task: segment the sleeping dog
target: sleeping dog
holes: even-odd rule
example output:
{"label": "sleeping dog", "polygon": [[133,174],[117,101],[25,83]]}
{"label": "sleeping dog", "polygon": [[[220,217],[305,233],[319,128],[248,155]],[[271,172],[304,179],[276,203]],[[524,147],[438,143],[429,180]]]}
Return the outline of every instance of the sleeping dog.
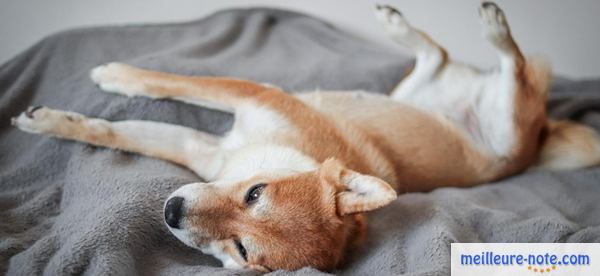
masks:
{"label": "sleeping dog", "polygon": [[600,140],[592,129],[570,122],[549,120],[546,116],[546,100],[549,88],[550,74],[548,67],[538,60],[526,60],[512,37],[503,12],[494,3],[484,2],[479,9],[484,36],[492,45],[500,60],[498,70],[486,73],[449,59],[447,52],[423,32],[412,27],[398,11],[388,6],[377,6],[376,15],[392,39],[412,50],[416,56],[415,67],[387,97],[359,91],[336,91],[288,94],[276,87],[244,80],[219,77],[189,77],[150,71],[118,63],[99,66],[91,71],[91,78],[104,91],[124,95],[176,100],[236,114],[234,126],[225,136],[220,137],[185,127],[150,121],[108,121],[44,107],[30,108],[12,121],[19,129],[142,154],[170,161],[188,168],[208,182],[184,185],[169,196],[164,207],[165,222],[171,232],[183,243],[219,258],[225,267],[269,271],[310,266],[329,271],[342,263],[346,253],[365,237],[365,212],[383,207],[395,199],[398,193],[426,191],[445,186],[466,187],[492,181],[530,169],[576,169],[597,164],[600,160]]}

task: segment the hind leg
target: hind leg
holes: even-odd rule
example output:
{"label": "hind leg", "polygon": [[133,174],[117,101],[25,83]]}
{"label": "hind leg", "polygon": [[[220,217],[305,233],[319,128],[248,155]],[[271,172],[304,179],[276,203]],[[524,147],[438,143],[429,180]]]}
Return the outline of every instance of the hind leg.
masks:
{"label": "hind leg", "polygon": [[393,99],[403,99],[410,98],[414,93],[418,93],[419,88],[430,83],[445,66],[448,61],[448,56],[446,50],[436,43],[426,34],[422,31],[412,27],[403,15],[397,10],[389,6],[377,6],[376,17],[380,21],[391,38],[395,41],[405,46],[415,54],[416,60],[415,66],[413,70],[390,94]]}
{"label": "hind leg", "polygon": [[483,134],[483,141],[486,145],[495,155],[504,156],[516,154],[522,150],[514,147],[520,145],[532,135],[523,135],[534,129],[531,119],[538,116],[545,103],[541,96],[539,89],[531,85],[532,81],[536,82],[525,69],[525,60],[511,34],[504,12],[495,4],[491,2],[483,2],[479,9],[479,13],[483,36],[491,43],[499,58],[500,64],[499,69],[485,76],[484,86],[480,94],[476,112],[480,129]]}
{"label": "hind leg", "polygon": [[480,21],[482,25],[482,31],[483,35],[492,45],[496,51],[500,59],[501,70],[510,72],[521,68],[524,64],[524,58],[521,52],[513,38],[504,13],[494,2],[483,2],[479,9]]}

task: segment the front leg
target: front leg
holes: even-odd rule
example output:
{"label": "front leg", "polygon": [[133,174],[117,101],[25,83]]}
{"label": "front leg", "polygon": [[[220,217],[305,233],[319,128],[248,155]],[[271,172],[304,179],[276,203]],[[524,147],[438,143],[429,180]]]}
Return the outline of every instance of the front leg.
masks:
{"label": "front leg", "polygon": [[101,119],[89,118],[77,113],[55,110],[44,107],[32,107],[12,120],[12,124],[26,132],[52,135],[57,137],[141,154],[173,162],[187,167],[206,180],[214,179],[224,163],[224,153],[218,146],[219,141],[217,137],[191,129],[179,126],[149,121],[125,121],[111,122]]}
{"label": "front leg", "polygon": [[238,79],[218,77],[184,76],[147,70],[120,63],[113,62],[93,69],[90,74],[91,78],[103,91],[125,95],[130,97],[141,96],[157,99],[173,99],[218,110],[233,112],[241,105],[248,103],[259,104],[265,96],[280,97],[284,96],[283,90],[249,81]]}

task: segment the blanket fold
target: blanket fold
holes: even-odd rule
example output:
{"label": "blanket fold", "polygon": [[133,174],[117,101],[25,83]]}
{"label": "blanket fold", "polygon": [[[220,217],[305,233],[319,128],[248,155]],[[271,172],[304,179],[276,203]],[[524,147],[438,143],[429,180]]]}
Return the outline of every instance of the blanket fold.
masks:
{"label": "blanket fold", "polygon": [[[15,275],[137,275],[255,275],[249,271],[223,270],[217,260],[185,246],[170,234],[163,222],[162,209],[165,198],[181,185],[202,180],[188,170],[163,161],[128,153],[22,132],[10,126],[10,118],[32,105],[44,105],[112,120],[135,119],[152,120],[182,125],[221,135],[231,127],[232,115],[175,102],[124,97],[103,93],[88,79],[89,69],[104,63],[118,61],[150,69],[188,75],[230,76],[274,84],[290,91],[322,89],[361,89],[383,93],[391,90],[412,60],[408,57],[361,41],[315,18],[282,10],[255,8],[227,10],[189,23],[88,28],[63,32],[49,36],[0,67],[0,274]],[[353,275],[431,275],[449,273],[450,242],[600,242],[600,168],[556,173],[544,172],[528,173],[491,184],[466,189],[446,188],[427,193],[404,194],[388,207],[371,213],[368,238],[365,246],[352,252],[348,264],[335,273]],[[554,116],[578,120],[600,129],[600,80],[576,81],[558,79],[553,87],[550,109]],[[310,268],[293,272],[277,271],[272,275],[317,275],[323,273]]]}

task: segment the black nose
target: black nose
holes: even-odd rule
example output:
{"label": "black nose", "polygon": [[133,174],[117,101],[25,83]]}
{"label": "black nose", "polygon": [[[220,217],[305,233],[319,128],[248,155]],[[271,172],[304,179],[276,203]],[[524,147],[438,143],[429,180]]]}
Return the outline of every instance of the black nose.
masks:
{"label": "black nose", "polygon": [[184,198],[180,197],[173,197],[167,201],[166,205],[164,210],[165,220],[168,225],[173,228],[180,229],[180,222],[183,211],[182,209],[184,200]]}

